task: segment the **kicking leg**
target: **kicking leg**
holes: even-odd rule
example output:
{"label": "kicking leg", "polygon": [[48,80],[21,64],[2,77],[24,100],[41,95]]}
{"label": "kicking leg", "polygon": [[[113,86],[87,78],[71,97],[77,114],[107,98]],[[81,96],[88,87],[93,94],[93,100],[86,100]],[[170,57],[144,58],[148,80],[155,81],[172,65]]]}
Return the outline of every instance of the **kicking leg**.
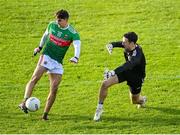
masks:
{"label": "kicking leg", "polygon": [[26,113],[28,113],[26,106],[25,108],[25,103],[26,101],[32,94],[33,89],[36,84],[41,77],[42,77],[43,73],[47,71],[46,68],[45,68],[42,66],[40,64],[42,57],[40,57],[40,59],[35,70],[34,71],[34,72],[29,82],[27,83],[24,95],[24,99],[23,101],[18,107]]}

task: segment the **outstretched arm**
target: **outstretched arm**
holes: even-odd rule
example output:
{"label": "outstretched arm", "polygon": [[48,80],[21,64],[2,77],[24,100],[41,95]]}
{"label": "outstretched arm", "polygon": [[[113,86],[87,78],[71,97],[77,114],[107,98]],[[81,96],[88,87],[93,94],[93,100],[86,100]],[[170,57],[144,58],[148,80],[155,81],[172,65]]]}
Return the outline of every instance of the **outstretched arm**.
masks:
{"label": "outstretched arm", "polygon": [[106,45],[107,51],[108,49],[109,54],[112,54],[112,51],[114,47],[119,47],[124,48],[123,43],[122,45],[122,41],[117,41],[119,42],[110,42],[110,43]]}
{"label": "outstretched arm", "polygon": [[109,43],[112,44],[113,48],[118,47],[124,48],[123,43],[122,45],[122,41],[117,41],[119,42],[113,42]]}

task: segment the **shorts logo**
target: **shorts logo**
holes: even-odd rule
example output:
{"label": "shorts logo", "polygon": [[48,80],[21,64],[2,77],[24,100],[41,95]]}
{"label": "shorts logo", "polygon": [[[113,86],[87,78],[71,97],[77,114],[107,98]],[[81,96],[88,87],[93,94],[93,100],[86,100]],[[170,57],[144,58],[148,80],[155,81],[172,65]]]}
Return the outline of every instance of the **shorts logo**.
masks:
{"label": "shorts logo", "polygon": [[44,61],[45,66],[47,63],[47,61]]}

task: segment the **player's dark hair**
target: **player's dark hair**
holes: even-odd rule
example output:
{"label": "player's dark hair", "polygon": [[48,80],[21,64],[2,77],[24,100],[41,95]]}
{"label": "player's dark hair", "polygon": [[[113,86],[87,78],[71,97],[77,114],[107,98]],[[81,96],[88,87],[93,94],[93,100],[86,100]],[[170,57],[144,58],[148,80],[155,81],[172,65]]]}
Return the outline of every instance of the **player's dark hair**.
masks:
{"label": "player's dark hair", "polygon": [[124,36],[124,37],[128,39],[129,42],[133,42],[136,43],[138,39],[138,37],[136,33],[134,32],[127,32],[129,33],[125,33]]}
{"label": "player's dark hair", "polygon": [[62,9],[56,12],[56,17],[59,19],[68,19],[69,17],[69,13],[65,10]]}

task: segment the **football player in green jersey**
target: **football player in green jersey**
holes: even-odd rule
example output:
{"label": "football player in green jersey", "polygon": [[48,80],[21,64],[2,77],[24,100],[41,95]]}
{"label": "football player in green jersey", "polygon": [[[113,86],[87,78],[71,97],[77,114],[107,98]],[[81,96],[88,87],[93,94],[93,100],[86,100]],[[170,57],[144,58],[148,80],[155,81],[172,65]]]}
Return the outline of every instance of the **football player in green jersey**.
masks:
{"label": "football player in green jersey", "polygon": [[40,42],[39,47],[35,48],[34,51],[34,55],[35,55],[40,52],[43,48],[42,54],[39,59],[39,61],[30,81],[27,83],[24,95],[24,99],[22,103],[19,106],[20,109],[26,113],[28,113],[28,109],[25,105],[26,101],[29,97],[31,97],[33,89],[36,84],[40,79],[45,72],[49,73],[50,87],[50,91],[47,100],[42,118],[44,120],[48,120],[48,114],[55,100],[57,91],[62,78],[63,73],[63,69],[62,62],[63,64],[63,59],[71,43],[73,42],[74,49],[75,49],[74,53],[74,57],[70,58],[70,62],[77,64],[79,59],[80,53],[80,49],[81,43],[79,34],[76,31],[68,22],[69,17],[69,13],[65,10],[61,10],[56,13],[56,21],[50,22],[45,32],[42,37]]}

